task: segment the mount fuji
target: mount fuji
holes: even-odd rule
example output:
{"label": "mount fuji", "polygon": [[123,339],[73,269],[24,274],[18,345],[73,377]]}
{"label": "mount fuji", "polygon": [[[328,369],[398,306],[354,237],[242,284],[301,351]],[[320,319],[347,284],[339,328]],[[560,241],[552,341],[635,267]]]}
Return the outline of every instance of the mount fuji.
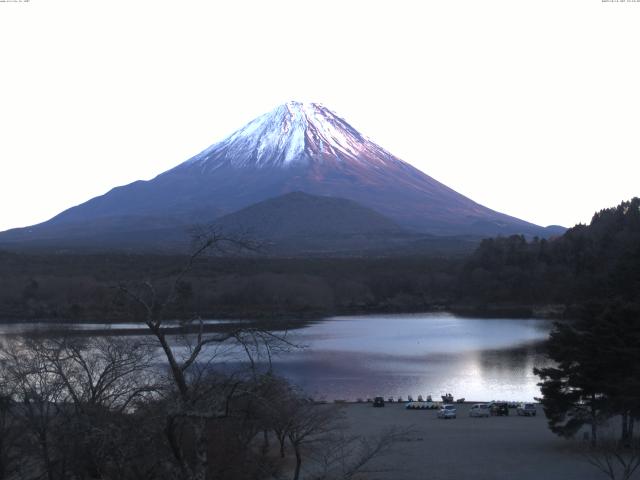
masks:
{"label": "mount fuji", "polygon": [[561,226],[544,228],[483,206],[460,194],[396,157],[361,134],[344,120],[320,104],[288,102],[255,119],[225,139],[211,146],[188,160],[148,181],[138,181],[119,187],[63,212],[46,222],[30,227],[0,233],[0,244],[75,246],[120,246],[159,247],[166,241],[182,238],[186,229],[195,223],[208,223],[259,202],[294,192],[317,196],[345,199],[384,217],[409,234],[491,236],[499,234],[519,234],[545,236],[562,232]]}

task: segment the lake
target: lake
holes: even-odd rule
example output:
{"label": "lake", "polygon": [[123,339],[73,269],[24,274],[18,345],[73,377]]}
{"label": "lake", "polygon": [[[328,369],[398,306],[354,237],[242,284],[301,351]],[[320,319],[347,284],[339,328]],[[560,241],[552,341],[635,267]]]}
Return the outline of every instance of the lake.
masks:
{"label": "lake", "polygon": [[527,319],[488,319],[464,318],[445,313],[428,314],[374,315],[330,318],[293,332],[292,338],[298,343],[308,345],[304,349],[276,359],[276,370],[293,381],[314,398],[353,400],[381,395],[385,397],[432,395],[434,399],[449,391],[456,397],[482,401],[495,399],[529,401],[540,394],[533,368],[546,364],[540,345],[547,337],[552,325],[549,320]]}
{"label": "lake", "polygon": [[[495,399],[529,401],[540,394],[533,367],[546,365],[541,346],[552,326],[552,321],[536,319],[489,319],[465,318],[446,313],[347,316],[322,319],[302,328],[287,332],[287,338],[303,348],[274,357],[275,372],[288,378],[315,399],[333,400],[338,399],[353,400],[378,396],[402,398],[432,395],[434,400],[449,391],[456,398],[483,401]],[[28,330],[46,328],[46,325],[0,325],[0,334],[14,334]],[[120,328],[132,329],[128,324],[116,325],[88,324],[68,326],[77,329],[94,329],[107,328],[115,335]]]}

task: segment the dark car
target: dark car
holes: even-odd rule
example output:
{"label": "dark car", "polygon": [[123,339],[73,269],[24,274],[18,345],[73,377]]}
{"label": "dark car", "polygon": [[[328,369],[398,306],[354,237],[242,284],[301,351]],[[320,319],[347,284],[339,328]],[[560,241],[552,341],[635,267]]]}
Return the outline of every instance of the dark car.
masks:
{"label": "dark car", "polygon": [[495,402],[491,404],[491,415],[496,416],[509,416],[509,411],[508,404],[503,402]]}
{"label": "dark car", "polygon": [[385,406],[385,402],[383,398],[384,397],[375,397],[373,402],[373,406],[376,407],[383,407]]}

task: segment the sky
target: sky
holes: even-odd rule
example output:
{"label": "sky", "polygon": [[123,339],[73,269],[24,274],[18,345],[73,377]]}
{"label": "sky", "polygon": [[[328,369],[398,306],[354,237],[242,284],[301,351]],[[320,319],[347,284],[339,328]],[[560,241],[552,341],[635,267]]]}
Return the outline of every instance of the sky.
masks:
{"label": "sky", "polygon": [[309,1],[85,0],[0,0],[0,230],[43,222],[63,210],[137,179],[150,179],[218,141],[252,119],[289,100],[321,102],[375,142],[440,181],[481,204],[540,225],[588,223],[594,212],[640,194],[640,1],[566,0]]}

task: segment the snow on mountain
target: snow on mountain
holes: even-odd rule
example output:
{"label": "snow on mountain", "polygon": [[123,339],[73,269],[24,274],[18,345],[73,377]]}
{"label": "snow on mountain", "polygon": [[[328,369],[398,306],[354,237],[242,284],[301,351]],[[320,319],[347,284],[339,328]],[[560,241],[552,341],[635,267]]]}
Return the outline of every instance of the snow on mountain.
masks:
{"label": "snow on mountain", "polygon": [[220,142],[211,146],[184,164],[201,167],[204,172],[214,170],[225,164],[238,168],[252,166],[260,168],[277,166],[285,168],[294,165],[307,165],[322,156],[330,155],[340,160],[362,161],[363,156],[380,164],[395,160],[392,155],[361,135],[345,121],[320,104],[290,101],[255,119],[239,130]]}
{"label": "snow on mountain", "polygon": [[257,118],[225,139],[211,146],[190,159],[148,181],[139,181],[113,189],[109,192],[63,212],[43,224],[0,234],[0,241],[34,241],[73,238],[114,238],[134,231],[137,238],[161,241],[160,231],[182,229],[195,223],[206,223],[256,203],[292,192],[303,192],[310,195],[348,199],[379,213],[409,231],[439,235],[479,235],[486,236],[520,234],[548,236],[549,232],[536,225],[487,208],[460,194],[393,155],[362,135],[344,120],[320,104],[289,102]]}

